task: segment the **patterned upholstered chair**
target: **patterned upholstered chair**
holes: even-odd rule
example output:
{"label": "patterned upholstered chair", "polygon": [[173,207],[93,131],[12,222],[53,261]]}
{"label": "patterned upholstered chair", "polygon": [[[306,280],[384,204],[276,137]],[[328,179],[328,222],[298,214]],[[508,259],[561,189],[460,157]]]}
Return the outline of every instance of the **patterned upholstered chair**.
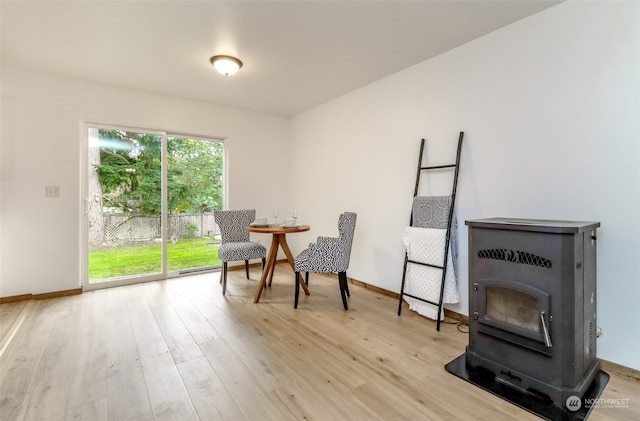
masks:
{"label": "patterned upholstered chair", "polygon": [[218,250],[218,255],[223,263],[220,282],[222,283],[222,288],[223,296],[226,292],[227,270],[227,263],[231,261],[236,261],[245,260],[245,265],[246,276],[249,280],[249,268],[248,264],[250,259],[262,259],[262,267],[264,271],[266,259],[266,248],[262,245],[258,243],[250,241],[250,234],[247,230],[246,227],[255,220],[255,210],[214,210],[214,219],[220,228],[221,234],[221,244]]}
{"label": "patterned upholstered chair", "polygon": [[301,252],[295,259],[295,295],[294,308],[297,308],[300,285],[298,281],[301,272],[306,272],[306,283],[308,286],[308,280],[309,272],[318,273],[324,273],[337,272],[344,309],[348,309],[346,296],[350,296],[346,272],[348,268],[353,238],[356,222],[357,214],[352,212],[345,212],[340,215],[338,222],[339,238],[327,237],[318,237],[317,242],[309,244],[309,248]]}

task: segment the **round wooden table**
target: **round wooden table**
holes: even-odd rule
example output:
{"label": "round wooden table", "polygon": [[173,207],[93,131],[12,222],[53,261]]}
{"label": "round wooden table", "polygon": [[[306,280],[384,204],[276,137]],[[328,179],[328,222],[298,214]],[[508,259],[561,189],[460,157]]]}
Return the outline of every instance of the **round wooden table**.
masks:
{"label": "round wooden table", "polygon": [[[289,263],[295,272],[294,262],[294,258],[286,241],[286,234],[303,232],[311,230],[309,225],[302,225],[291,227],[287,227],[280,225],[248,225],[247,230],[254,233],[272,234],[272,241],[265,269],[263,272],[261,280],[253,303],[258,303],[260,299],[263,289],[266,287],[267,277],[269,277],[269,286],[271,285],[279,246],[284,252]],[[302,277],[298,276],[297,280],[303,288],[306,295],[310,295],[309,291]]]}

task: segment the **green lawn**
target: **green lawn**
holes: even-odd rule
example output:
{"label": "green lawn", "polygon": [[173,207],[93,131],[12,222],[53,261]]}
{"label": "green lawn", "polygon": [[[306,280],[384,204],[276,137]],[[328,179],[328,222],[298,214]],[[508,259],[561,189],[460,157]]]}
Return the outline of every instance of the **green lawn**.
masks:
{"label": "green lawn", "polygon": [[[89,279],[95,279],[161,272],[161,243],[143,243],[117,247],[99,248],[90,250],[89,261]],[[209,245],[215,241],[211,238],[199,238],[197,239],[180,239],[177,243],[168,243],[168,270],[172,271],[191,268],[222,265],[217,253],[218,247]]]}

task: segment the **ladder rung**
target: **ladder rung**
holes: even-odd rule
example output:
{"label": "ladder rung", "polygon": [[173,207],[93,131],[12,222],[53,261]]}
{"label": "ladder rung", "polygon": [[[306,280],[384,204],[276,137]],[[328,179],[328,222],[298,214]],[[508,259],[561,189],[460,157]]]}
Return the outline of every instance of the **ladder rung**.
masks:
{"label": "ladder rung", "polygon": [[422,262],[412,260],[408,259],[407,262],[410,263],[422,265],[427,266],[438,269],[444,269],[444,267],[442,266],[434,265]]}
{"label": "ladder rung", "polygon": [[422,170],[424,170],[440,169],[449,168],[454,168],[457,166],[454,164],[450,164],[448,165],[431,166],[423,167],[419,168]]}
{"label": "ladder rung", "polygon": [[435,306],[439,306],[439,303],[435,302],[419,297],[409,294],[405,292],[403,295],[412,298],[422,301]]}

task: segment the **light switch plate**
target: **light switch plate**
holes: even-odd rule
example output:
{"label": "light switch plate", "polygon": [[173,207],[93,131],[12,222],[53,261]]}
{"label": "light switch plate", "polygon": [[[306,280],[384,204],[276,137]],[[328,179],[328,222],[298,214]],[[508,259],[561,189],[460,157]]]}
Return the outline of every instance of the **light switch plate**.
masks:
{"label": "light switch plate", "polygon": [[60,186],[45,186],[45,196],[48,198],[60,197]]}

